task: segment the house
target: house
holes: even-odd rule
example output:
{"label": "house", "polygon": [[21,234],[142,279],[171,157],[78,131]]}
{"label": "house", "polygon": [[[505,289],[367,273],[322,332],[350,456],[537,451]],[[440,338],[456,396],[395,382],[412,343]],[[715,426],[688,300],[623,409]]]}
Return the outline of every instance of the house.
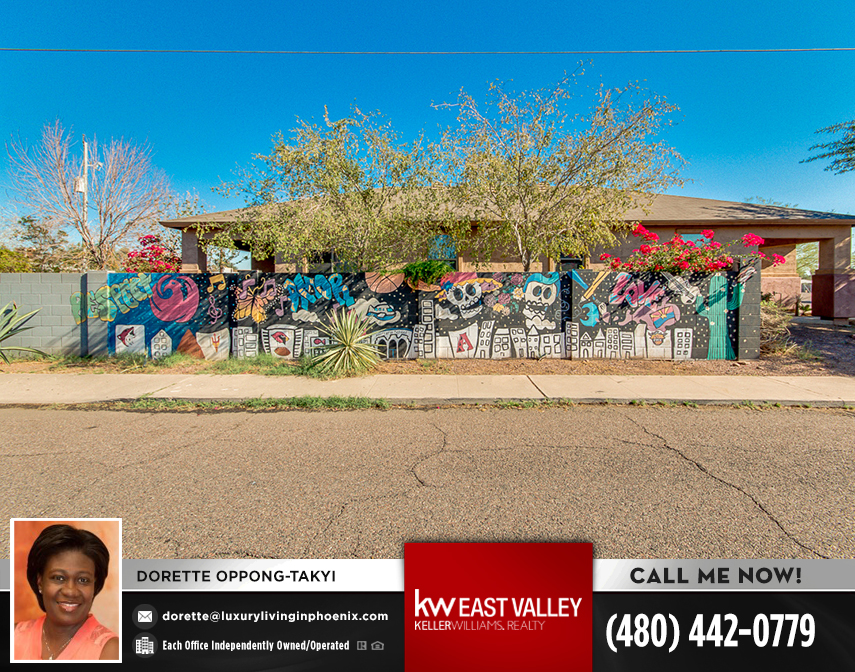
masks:
{"label": "house", "polygon": [[[700,237],[703,230],[712,228],[719,243],[739,239],[746,233],[756,234],[766,241],[759,249],[768,255],[779,254],[788,261],[782,266],[772,267],[771,262],[763,262],[762,290],[783,302],[792,304],[801,293],[801,282],[796,271],[796,244],[810,242],[819,242],[819,267],[812,279],[812,307],[814,315],[829,319],[844,320],[855,316],[855,271],[851,267],[852,228],[855,224],[855,216],[765,205],[659,194],[646,209],[637,208],[626,213],[626,221],[642,222],[646,228],[666,240],[678,232],[685,238]],[[222,212],[162,221],[161,225],[182,231],[182,273],[206,272],[206,259],[197,235],[198,225],[214,226],[233,222],[241,210],[231,210]],[[279,259],[253,260],[253,269],[271,272],[295,272],[294,265],[281,263]],[[531,269],[546,272],[564,269],[572,260],[541,259],[540,267]],[[511,260],[496,257],[488,270],[519,271],[523,268]],[[637,244],[637,239],[628,238],[608,252],[621,257],[627,256]],[[475,270],[473,260],[458,255],[452,262],[458,271]],[[598,249],[588,262],[591,268],[601,267]],[[235,241],[240,249],[242,241]]]}

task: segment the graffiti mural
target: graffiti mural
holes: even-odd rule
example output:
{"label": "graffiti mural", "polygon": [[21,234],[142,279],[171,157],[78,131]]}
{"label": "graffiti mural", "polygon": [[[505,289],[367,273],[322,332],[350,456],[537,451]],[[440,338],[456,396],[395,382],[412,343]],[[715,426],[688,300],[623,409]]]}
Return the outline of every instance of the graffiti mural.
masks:
{"label": "graffiti mural", "polygon": [[414,334],[414,356],[425,358],[460,358],[563,357],[561,329],[560,277],[558,273],[539,274],[454,272],[442,277],[437,285],[419,293],[418,307],[419,322]]}
{"label": "graffiti mural", "polygon": [[[108,351],[115,354],[140,353],[156,359],[178,352],[201,359],[224,359],[229,356],[230,346],[228,284],[224,275],[213,276],[206,274],[126,274],[110,273],[107,286],[89,292],[87,318],[99,317],[108,322]],[[96,304],[93,309],[93,293]]]}
{"label": "graffiti mural", "polygon": [[753,267],[746,267],[738,276],[735,272],[679,277],[668,274],[633,274],[622,272],[574,270],[565,275],[562,288],[562,301],[570,310],[564,313],[565,350],[571,358],[715,359],[735,359],[738,309],[741,304],[745,284],[754,272]]}
{"label": "graffiti mural", "polygon": [[617,273],[609,271],[575,270],[565,273],[451,272],[429,287],[411,288],[400,274],[285,274],[250,272],[227,274],[109,273],[106,285],[70,295],[71,312],[78,324],[91,319],[106,323],[109,352],[162,358],[176,352],[208,360],[265,355],[291,360],[320,353],[331,341],[321,327],[336,310],[351,310],[367,319],[372,329],[371,339],[385,359],[428,358],[574,358],[735,359],[737,350],[737,332],[748,283],[754,312],[759,304],[759,279],[753,266],[738,271],[704,276]]}
{"label": "graffiti mural", "polygon": [[75,321],[78,325],[89,319],[100,319],[105,322],[113,322],[119,314],[123,315],[136,308],[139,304],[152,296],[152,274],[144,273],[136,274],[109,274],[108,283],[96,289],[87,292],[86,301],[86,309],[83,308],[84,298],[81,292],[74,292],[70,297],[70,303]]}
{"label": "graffiti mural", "polygon": [[404,274],[335,274],[330,275],[278,274],[257,274],[261,286],[259,303],[256,315],[235,314],[235,323],[244,327],[257,326],[262,351],[276,357],[298,360],[302,355],[318,354],[331,341],[319,328],[319,324],[327,322],[333,311],[351,310],[368,319],[372,331],[371,342],[378,346],[383,357],[397,359],[415,357],[412,347],[416,307],[416,294],[404,281]]}

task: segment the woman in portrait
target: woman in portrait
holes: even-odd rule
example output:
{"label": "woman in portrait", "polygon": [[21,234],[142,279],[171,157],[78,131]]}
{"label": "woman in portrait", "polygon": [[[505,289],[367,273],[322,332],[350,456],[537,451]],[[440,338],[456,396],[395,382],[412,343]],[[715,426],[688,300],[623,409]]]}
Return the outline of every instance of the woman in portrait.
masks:
{"label": "woman in portrait", "polygon": [[17,623],[14,636],[14,659],[19,660],[117,660],[119,656],[119,641],[117,635],[99,623],[90,611],[94,600],[103,587],[108,573],[109,552],[103,541],[91,532],[62,524],[48,526],[38,536],[30,550],[27,562],[27,579],[44,614],[41,618]]}

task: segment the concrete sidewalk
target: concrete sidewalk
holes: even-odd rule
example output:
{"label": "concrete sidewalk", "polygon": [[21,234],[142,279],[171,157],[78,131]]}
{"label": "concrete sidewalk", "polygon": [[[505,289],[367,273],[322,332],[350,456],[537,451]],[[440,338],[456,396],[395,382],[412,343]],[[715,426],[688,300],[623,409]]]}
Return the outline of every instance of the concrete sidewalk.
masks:
{"label": "concrete sidewalk", "polygon": [[434,375],[381,375],[323,381],[295,376],[225,375],[93,374],[2,374],[0,378],[0,405],[86,403],[149,398],[217,401],[308,396],[356,396],[387,400],[392,403],[440,404],[445,403],[490,403],[500,400],[571,400],[576,403],[629,402],[691,402],[701,404],[731,404],[744,402],[835,407],[855,406],[855,377],[837,376],[599,376],[524,375],[468,376]]}

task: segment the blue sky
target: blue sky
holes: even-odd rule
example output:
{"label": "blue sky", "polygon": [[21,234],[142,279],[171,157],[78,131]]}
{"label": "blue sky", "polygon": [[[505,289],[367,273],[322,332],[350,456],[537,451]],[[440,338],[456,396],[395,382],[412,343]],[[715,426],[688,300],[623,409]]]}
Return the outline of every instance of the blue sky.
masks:
{"label": "blue sky", "polygon": [[[35,142],[43,124],[58,119],[79,134],[147,140],[154,147],[156,164],[167,172],[176,191],[196,190],[212,211],[241,205],[211,193],[212,188],[255,153],[268,151],[272,133],[293,128],[296,117],[320,119],[325,103],[334,116],[344,116],[354,100],[364,109],[380,109],[407,137],[451,123],[454,115],[431,109],[431,102],[454,101],[461,86],[481,100],[489,80],[512,80],[516,89],[548,87],[583,59],[590,60],[583,83],[618,86],[637,79],[681,108],[665,138],[688,162],[681,175],[690,183],[671,193],[727,200],[763,197],[809,209],[855,214],[855,173],[838,176],[824,171],[821,163],[799,164],[816,140],[815,129],[855,117],[855,52],[564,56],[554,55],[234,55],[42,53],[0,52],[0,134],[6,141],[16,132]],[[519,2],[470,0],[413,3],[332,1],[320,3],[262,0],[251,2],[30,2],[5,3],[0,36],[1,47],[120,49],[226,49],[398,51],[732,49],[855,47],[851,29],[855,15],[855,0],[826,1],[815,7],[801,1],[692,3],[688,2]],[[5,174],[8,159],[1,152],[0,174]]]}

